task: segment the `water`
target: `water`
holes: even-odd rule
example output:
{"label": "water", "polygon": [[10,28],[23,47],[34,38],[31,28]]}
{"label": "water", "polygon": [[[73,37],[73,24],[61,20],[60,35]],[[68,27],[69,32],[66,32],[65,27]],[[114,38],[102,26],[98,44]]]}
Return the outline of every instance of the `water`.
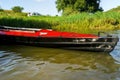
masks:
{"label": "water", "polygon": [[118,43],[118,44],[115,48],[111,53],[104,53],[90,52],[86,52],[70,50],[57,49],[49,48],[45,48],[29,46],[17,45],[1,45],[0,48],[0,80],[120,80],[120,43]]}

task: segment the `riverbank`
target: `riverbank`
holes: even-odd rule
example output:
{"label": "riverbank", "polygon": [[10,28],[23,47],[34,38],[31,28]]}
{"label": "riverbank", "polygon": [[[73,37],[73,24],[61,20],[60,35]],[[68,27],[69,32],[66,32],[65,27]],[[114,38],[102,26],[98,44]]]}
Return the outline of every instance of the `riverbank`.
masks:
{"label": "riverbank", "polygon": [[40,28],[46,28],[62,31],[76,32],[85,33],[103,31],[107,31],[111,30],[109,31],[120,29],[120,17],[119,12],[115,12],[109,11],[111,12],[99,12],[92,14],[88,13],[84,13],[78,14],[67,16],[53,16],[55,17],[51,16],[28,16],[24,14],[25,15],[18,14],[20,13],[5,14],[2,12],[0,12],[0,25],[10,26],[17,27],[23,27]]}

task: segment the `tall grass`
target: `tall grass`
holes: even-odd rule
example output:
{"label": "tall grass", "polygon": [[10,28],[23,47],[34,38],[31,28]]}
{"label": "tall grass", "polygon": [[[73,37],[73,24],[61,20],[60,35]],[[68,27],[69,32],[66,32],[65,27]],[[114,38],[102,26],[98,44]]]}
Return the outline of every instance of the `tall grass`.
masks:
{"label": "tall grass", "polygon": [[74,15],[69,16],[63,19],[66,19],[62,22],[61,23],[63,24],[58,25],[58,28],[57,29],[70,31],[81,32],[79,31],[83,32],[87,32],[91,31],[89,32],[100,31],[106,31],[111,30],[120,29],[120,23],[119,25],[120,21],[120,15],[119,15],[120,13],[114,12],[107,12],[101,13],[103,12],[98,12],[94,14],[85,13]]}
{"label": "tall grass", "polygon": [[119,12],[98,12],[93,14],[87,13],[76,14],[68,16],[64,16],[58,17],[60,16],[55,17],[47,16],[33,16],[29,17],[22,14],[22,15],[17,13],[13,14],[13,12],[11,16],[11,14],[6,14],[0,13],[0,25],[12,26],[19,27],[27,27],[44,28],[49,28],[57,30],[64,31],[85,33],[94,32],[92,33],[99,31],[104,31],[120,29],[120,17]]}

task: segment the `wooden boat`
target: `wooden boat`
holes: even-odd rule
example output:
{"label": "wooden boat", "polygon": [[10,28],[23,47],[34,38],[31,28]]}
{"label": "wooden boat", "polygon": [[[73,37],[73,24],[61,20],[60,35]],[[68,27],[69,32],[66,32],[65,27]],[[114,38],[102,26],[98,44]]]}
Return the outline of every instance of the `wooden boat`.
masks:
{"label": "wooden boat", "polygon": [[[64,32],[56,31],[49,29],[44,29],[28,28],[20,28],[4,26],[0,26],[0,42],[4,43],[8,43],[27,44],[35,45],[39,46],[46,47],[63,48],[68,49],[83,50],[88,51],[105,52],[109,52],[113,50],[118,41],[119,40],[117,36],[111,35],[104,32],[98,32],[98,35],[90,34],[83,34],[71,32]],[[101,34],[105,34],[105,36],[101,36]]]}

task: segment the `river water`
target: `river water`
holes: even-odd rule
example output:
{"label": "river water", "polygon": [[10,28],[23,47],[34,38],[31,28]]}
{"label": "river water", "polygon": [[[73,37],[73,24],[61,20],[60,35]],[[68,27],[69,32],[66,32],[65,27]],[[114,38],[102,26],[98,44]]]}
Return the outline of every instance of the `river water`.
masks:
{"label": "river water", "polygon": [[[45,48],[29,46],[17,45],[0,45],[0,80],[120,80],[120,42],[119,42],[113,51],[109,53],[104,53],[90,52],[86,52],[70,50],[57,49],[49,48]],[[120,35],[120,31],[117,31],[118,35],[119,37]]]}

